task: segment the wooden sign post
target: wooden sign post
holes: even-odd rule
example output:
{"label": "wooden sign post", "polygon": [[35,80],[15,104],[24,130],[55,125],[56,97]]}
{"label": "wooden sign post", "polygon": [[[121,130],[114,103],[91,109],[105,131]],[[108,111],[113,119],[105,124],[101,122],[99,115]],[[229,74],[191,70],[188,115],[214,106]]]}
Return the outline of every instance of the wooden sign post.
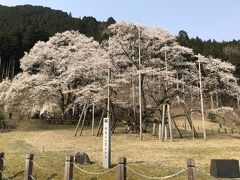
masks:
{"label": "wooden sign post", "polygon": [[104,118],[103,125],[103,168],[110,168],[111,164],[111,133],[110,129],[111,129],[110,119],[108,118]]}

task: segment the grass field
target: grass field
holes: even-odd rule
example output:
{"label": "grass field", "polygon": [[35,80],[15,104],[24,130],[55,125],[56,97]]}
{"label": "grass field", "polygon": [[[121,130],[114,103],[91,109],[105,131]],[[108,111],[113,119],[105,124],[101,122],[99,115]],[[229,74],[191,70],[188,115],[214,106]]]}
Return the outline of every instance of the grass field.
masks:
{"label": "grass field", "polygon": [[[22,121],[17,129],[11,132],[4,133],[0,133],[0,151],[5,152],[5,165],[4,174],[13,179],[23,179],[24,167],[24,159],[26,154],[31,153],[35,154],[34,160],[41,168],[34,166],[33,177],[37,180],[63,179],[64,173],[64,160],[66,155],[73,155],[77,152],[86,152],[94,163],[90,165],[84,165],[80,166],[82,169],[93,172],[101,172],[106,171],[101,168],[102,152],[102,137],[91,136],[91,129],[85,129],[82,136],[74,137],[74,126],[55,126],[40,122],[39,120],[30,120],[28,121]],[[141,142],[138,135],[134,134],[122,134],[123,128],[118,128],[117,133],[112,136],[112,160],[113,166],[116,165],[119,156],[123,156],[127,157],[127,164],[129,168],[148,176],[166,176],[176,172],[186,167],[186,163],[187,159],[191,158],[195,160],[197,166],[200,170],[197,174],[198,179],[212,179],[208,176],[203,174],[203,172],[209,174],[210,162],[211,159],[240,159],[240,141],[238,133],[230,134],[223,133],[219,134],[215,131],[218,126],[214,123],[209,122],[206,124],[209,129],[214,128],[215,133],[213,134],[209,131],[207,142],[201,138],[193,140],[189,129],[186,133],[188,137],[181,139],[176,138],[173,143],[169,141],[163,142],[159,141],[157,136],[153,136],[150,134],[144,134],[144,138]],[[117,179],[117,173],[116,169],[102,175],[90,175],[82,172],[74,168],[74,179],[110,179]],[[136,180],[146,179],[127,169],[127,173],[130,180]],[[186,171],[180,175],[170,179],[186,179]],[[195,121],[196,126],[201,125],[200,121]],[[178,124],[182,125],[183,121],[178,121]]]}

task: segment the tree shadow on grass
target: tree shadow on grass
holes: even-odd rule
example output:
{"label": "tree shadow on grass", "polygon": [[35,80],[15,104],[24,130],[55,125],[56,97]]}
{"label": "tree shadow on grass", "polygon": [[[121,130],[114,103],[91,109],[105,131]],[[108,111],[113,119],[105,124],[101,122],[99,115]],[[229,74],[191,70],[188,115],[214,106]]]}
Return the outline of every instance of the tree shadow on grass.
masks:
{"label": "tree shadow on grass", "polygon": [[18,172],[12,176],[8,178],[10,179],[14,179],[20,175],[25,173],[23,172],[25,171],[20,171]]}

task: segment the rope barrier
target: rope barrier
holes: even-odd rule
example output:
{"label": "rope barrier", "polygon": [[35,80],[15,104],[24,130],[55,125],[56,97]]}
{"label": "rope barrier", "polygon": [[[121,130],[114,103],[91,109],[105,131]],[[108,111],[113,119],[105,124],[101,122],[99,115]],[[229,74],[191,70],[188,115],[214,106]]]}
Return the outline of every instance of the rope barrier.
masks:
{"label": "rope barrier", "polygon": [[217,178],[212,176],[204,171],[203,171],[198,167],[196,167],[197,171],[198,172],[202,173],[202,174],[207,176],[213,179],[219,179]]}
{"label": "rope barrier", "polygon": [[[14,166],[11,166],[10,164],[10,167],[19,167],[20,165],[24,165],[24,163],[22,162],[18,164],[14,164]],[[4,162],[4,166],[9,166],[9,163],[7,163],[5,159],[2,158],[3,162]]]}
{"label": "rope barrier", "polygon": [[8,180],[12,180],[1,171],[0,172],[2,174],[3,178],[7,179]]}
{"label": "rope barrier", "polygon": [[36,180],[35,179],[32,175],[30,176],[32,180]]}
{"label": "rope barrier", "polygon": [[3,157],[1,158],[4,163],[6,163],[5,159]]}
{"label": "rope barrier", "polygon": [[[147,169],[145,170],[149,169],[152,169],[151,164],[150,166],[147,164],[143,164],[143,162],[140,163],[132,161],[131,163],[130,161],[126,164],[130,165],[131,164],[135,164],[133,165],[137,168]],[[157,165],[162,168],[166,168],[169,169],[173,167],[169,165],[168,166],[161,164]]]}
{"label": "rope barrier", "polygon": [[74,163],[74,167],[75,167],[79,170],[87,174],[94,175],[100,175],[108,173],[116,169],[118,167],[116,166],[106,171],[102,172],[90,172],[83,169],[76,165],[76,163]]}
{"label": "rope barrier", "polygon": [[[56,168],[57,166],[57,168],[61,166],[64,167],[65,163],[63,162],[59,162],[61,163],[53,164],[51,166]],[[42,167],[41,166],[37,164],[37,165],[41,167],[40,169],[42,169]],[[34,163],[36,164],[35,160]]]}
{"label": "rope barrier", "polygon": [[41,155],[37,157],[43,158],[57,160],[59,160],[59,158],[55,157],[48,157],[44,155]]}
{"label": "rope barrier", "polygon": [[34,165],[38,168],[45,171],[50,171],[57,172],[55,170],[51,169],[47,169],[42,167],[36,163],[37,162],[32,161],[33,165]]}
{"label": "rope barrier", "polygon": [[188,169],[186,168],[185,168],[173,174],[166,176],[162,177],[158,177],[148,176],[140,173],[136,171],[128,166],[127,167],[128,169],[134,173],[138,175],[147,179],[151,179],[160,180],[168,179],[176,176],[182,173]]}

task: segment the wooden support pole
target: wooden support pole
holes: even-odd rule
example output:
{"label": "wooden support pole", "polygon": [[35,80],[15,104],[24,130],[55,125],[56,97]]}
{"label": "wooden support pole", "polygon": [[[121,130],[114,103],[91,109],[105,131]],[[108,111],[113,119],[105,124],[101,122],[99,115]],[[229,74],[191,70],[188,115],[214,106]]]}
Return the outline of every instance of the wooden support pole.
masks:
{"label": "wooden support pole", "polygon": [[80,115],[78,123],[75,130],[74,136],[78,135],[77,134],[77,132],[79,128],[81,121],[84,111],[85,107],[87,103],[87,102],[86,100],[82,110],[81,115]]}
{"label": "wooden support pole", "polygon": [[187,168],[188,180],[196,180],[196,169],[194,160],[190,159],[188,159],[187,162]]}
{"label": "wooden support pole", "polygon": [[184,120],[184,134],[186,138],[187,126],[187,118],[186,120],[187,116]]}
{"label": "wooden support pole", "polygon": [[105,112],[104,108],[99,122],[99,123],[96,136],[98,136],[100,133],[100,131],[103,119]]}
{"label": "wooden support pole", "polygon": [[[139,128],[140,140],[143,140],[142,127],[142,76],[140,72],[139,75]],[[139,50],[138,48],[139,52],[138,51],[139,58],[139,69],[141,69],[141,37],[140,26],[140,22],[139,25],[138,31],[139,45]]]}
{"label": "wooden support pole", "polygon": [[172,121],[175,126],[176,130],[178,131],[180,139],[181,138],[183,138],[182,134],[179,129],[174,119],[172,117]]}
{"label": "wooden support pole", "polygon": [[218,109],[219,103],[218,93],[216,91],[216,106]]}
{"label": "wooden support pole", "polygon": [[64,180],[73,180],[73,156],[66,156],[65,161],[65,171]]}
{"label": "wooden support pole", "polygon": [[88,104],[86,104],[84,115],[82,123],[80,130],[80,137],[82,134],[83,129],[85,122],[86,116],[88,108]]}
{"label": "wooden support pole", "polygon": [[162,118],[162,122],[161,126],[162,124],[161,131],[161,140],[163,141],[164,136],[165,124],[165,105],[163,105]]}
{"label": "wooden support pole", "polygon": [[202,80],[201,69],[200,58],[199,60],[199,87],[200,85],[199,89],[200,91],[199,95],[200,94],[201,110],[202,125],[203,129],[203,135],[205,141],[207,139],[206,135],[205,124],[204,109],[203,94],[202,86],[202,82],[201,78]]}
{"label": "wooden support pole", "polygon": [[33,163],[34,155],[35,154],[29,154],[27,155],[26,156],[25,163],[25,167],[24,180],[32,180]]}
{"label": "wooden support pole", "polygon": [[156,123],[153,123],[153,130],[152,134],[154,137],[156,128]]}
{"label": "wooden support pole", "polygon": [[218,132],[220,135],[220,128],[218,128]]}
{"label": "wooden support pole", "polygon": [[225,133],[227,133],[227,129],[225,127],[224,131],[225,129]]}
{"label": "wooden support pole", "polygon": [[165,135],[164,139],[167,140],[168,133],[167,130],[167,125],[164,125],[164,137]]}
{"label": "wooden support pole", "polygon": [[[135,98],[135,83],[134,85],[135,81],[134,76],[132,76],[132,103],[133,109],[134,119],[136,115]],[[134,65],[133,67],[133,72],[135,72]],[[133,63],[135,60],[133,55],[133,57]]]}
{"label": "wooden support pole", "polygon": [[[192,121],[191,128],[192,135],[193,141],[195,139],[195,135],[194,130],[195,129],[193,123],[192,111],[190,111],[190,119],[192,120],[191,123]],[[197,133],[197,132],[196,131],[196,133]]]}
{"label": "wooden support pole", "polygon": [[[177,101],[179,105],[180,103],[180,98],[178,94],[177,96]],[[179,92],[179,82],[178,82],[177,83],[177,89]],[[177,81],[179,81],[178,73],[176,74],[177,80]]]}
{"label": "wooden support pole", "polygon": [[92,136],[94,136],[94,130],[95,116],[95,105],[93,101],[92,108]]}
{"label": "wooden support pole", "polygon": [[167,108],[168,118],[169,129],[170,135],[170,140],[173,141],[172,127],[172,121],[170,113],[170,106],[171,105],[167,104]]}
{"label": "wooden support pole", "polygon": [[162,126],[160,122],[159,124],[159,131],[158,129],[159,140],[161,140],[162,136],[161,137],[162,133]]}
{"label": "wooden support pole", "polygon": [[234,131],[232,127],[231,132],[233,135],[234,133]]}
{"label": "wooden support pole", "polygon": [[222,128],[222,126],[220,122],[219,124],[219,128]]}
{"label": "wooden support pole", "polygon": [[214,107],[213,97],[213,93],[211,91],[210,93],[210,97],[211,105],[211,109],[215,108]]}
{"label": "wooden support pole", "polygon": [[118,160],[118,180],[126,180],[126,158],[124,157],[119,157]]}
{"label": "wooden support pole", "polygon": [[0,152],[0,180],[4,179],[3,178],[3,173],[4,159],[4,152]]}

